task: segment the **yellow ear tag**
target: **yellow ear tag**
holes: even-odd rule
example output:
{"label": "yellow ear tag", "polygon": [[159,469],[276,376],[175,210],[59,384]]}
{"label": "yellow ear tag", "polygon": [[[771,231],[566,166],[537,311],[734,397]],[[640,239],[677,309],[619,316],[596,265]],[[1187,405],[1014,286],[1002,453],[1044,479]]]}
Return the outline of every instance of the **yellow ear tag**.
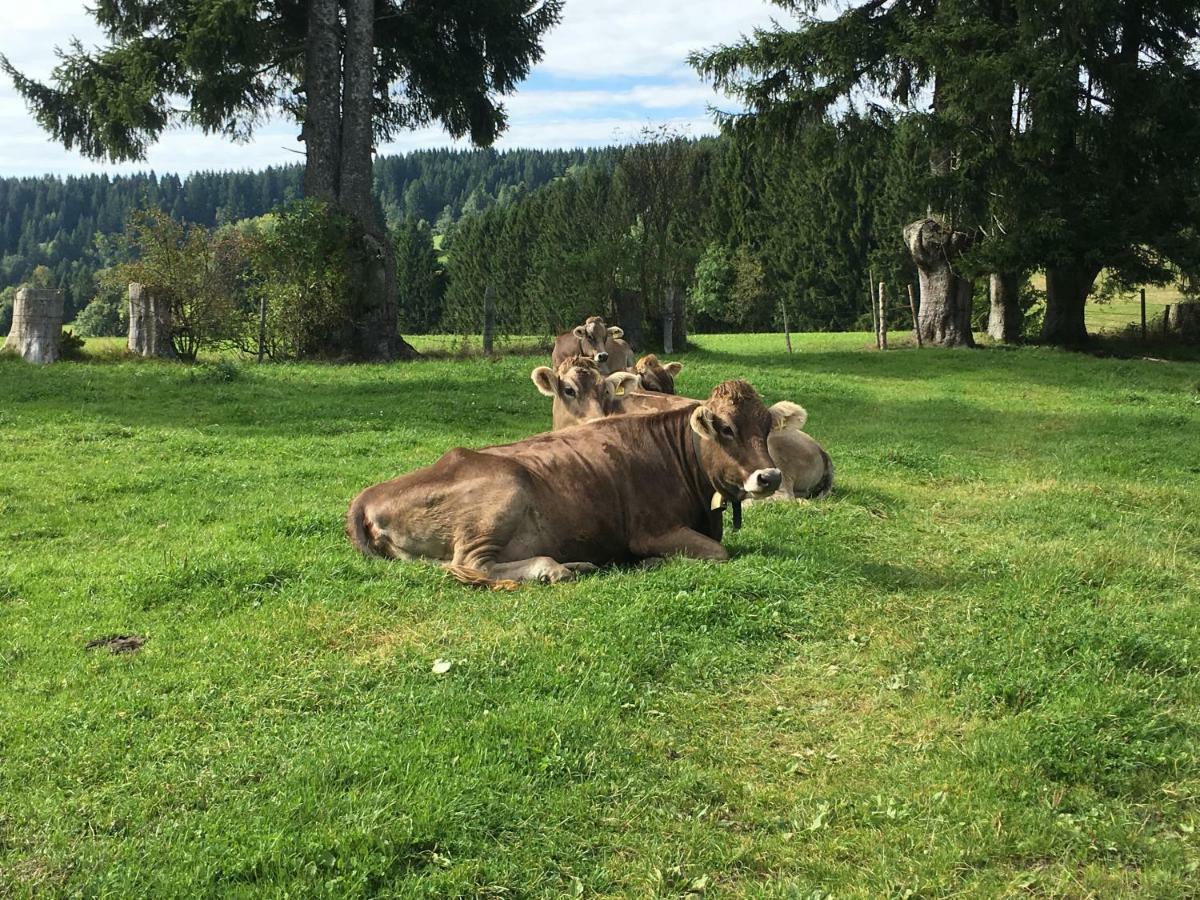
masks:
{"label": "yellow ear tag", "polygon": [[714,511],[723,508],[724,504],[724,499],[720,492],[715,492],[712,498],[710,506],[710,510]]}
{"label": "yellow ear tag", "polygon": [[625,395],[625,389],[623,383],[622,385],[617,386],[614,392],[614,396],[621,396]]}

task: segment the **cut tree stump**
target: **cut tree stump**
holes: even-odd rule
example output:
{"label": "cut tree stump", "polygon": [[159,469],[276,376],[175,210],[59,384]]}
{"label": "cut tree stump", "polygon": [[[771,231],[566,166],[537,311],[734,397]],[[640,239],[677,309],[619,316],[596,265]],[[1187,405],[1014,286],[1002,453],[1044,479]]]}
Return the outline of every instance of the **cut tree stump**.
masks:
{"label": "cut tree stump", "polygon": [[60,355],[64,305],[63,292],[52,289],[21,288],[16,294],[14,303],[12,326],[3,349],[17,354],[29,362],[37,364],[48,364],[57,361]]}
{"label": "cut tree stump", "polygon": [[920,302],[918,313],[918,327],[924,346],[975,347],[971,327],[972,281],[959,273],[955,268],[958,258],[971,246],[972,238],[966,232],[954,231],[931,217],[908,224],[903,230],[904,240],[919,274]]}
{"label": "cut tree stump", "polygon": [[1200,341],[1200,301],[1185,301],[1168,305],[1164,313],[1164,333],[1173,334],[1190,341]]}
{"label": "cut tree stump", "polygon": [[162,295],[142,284],[134,282],[129,284],[128,290],[129,302],[129,322],[128,349],[135,354],[145,357],[173,358],[176,354],[171,341],[171,316],[170,305]]}

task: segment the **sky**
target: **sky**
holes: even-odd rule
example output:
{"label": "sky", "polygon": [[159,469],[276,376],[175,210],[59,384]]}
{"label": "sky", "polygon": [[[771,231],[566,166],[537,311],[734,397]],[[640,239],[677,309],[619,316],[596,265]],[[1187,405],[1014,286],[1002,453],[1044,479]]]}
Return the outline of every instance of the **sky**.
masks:
{"label": "sky", "polygon": [[[562,22],[544,38],[545,55],[516,93],[505,99],[510,128],[496,145],[500,149],[523,147],[554,148],[603,145],[630,140],[645,126],[666,123],[692,137],[715,132],[710,108],[735,109],[734,103],[703,84],[684,60],[690,51],[733,41],[784,16],[779,8],[761,0],[566,0]],[[6,76],[0,74],[0,176],[153,170],[160,173],[259,168],[302,161],[296,124],[275,118],[260,129],[251,142],[239,145],[192,130],[175,129],[165,133],[143,162],[117,165],[89,160],[52,142],[33,120]],[[85,10],[85,0],[0,0],[6,27],[0,32],[0,49],[24,74],[44,80],[57,62],[53,49],[77,37],[90,47],[102,37]],[[432,128],[411,132],[380,148],[382,155],[455,144],[443,130]]]}

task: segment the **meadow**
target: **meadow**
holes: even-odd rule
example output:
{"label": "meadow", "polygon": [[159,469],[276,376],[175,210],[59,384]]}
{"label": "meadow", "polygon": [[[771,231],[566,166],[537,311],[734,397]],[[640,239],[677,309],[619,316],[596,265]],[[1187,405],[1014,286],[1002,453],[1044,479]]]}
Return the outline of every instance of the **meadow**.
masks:
{"label": "meadow", "polygon": [[[341,533],[346,504],[360,488],[432,461],[448,448],[506,442],[549,427],[551,410],[527,377],[538,358],[435,360],[387,366],[176,364],[119,360],[111,353],[42,369],[0,360],[0,896],[175,897],[1187,897],[1200,878],[1200,363],[1090,357],[1034,348],[968,351],[867,350],[866,334],[799,336],[789,357],[779,336],[703,336],[683,360],[680,392],[699,396],[725,377],[747,377],[768,400],[795,399],[837,464],[837,488],[827,501],[749,507],[742,531],[727,533],[728,565],[676,560],[653,572],[612,570],[568,584],[492,594],[458,585],[436,567],[360,558]],[[117,634],[145,638],[132,653],[87,644]]]}

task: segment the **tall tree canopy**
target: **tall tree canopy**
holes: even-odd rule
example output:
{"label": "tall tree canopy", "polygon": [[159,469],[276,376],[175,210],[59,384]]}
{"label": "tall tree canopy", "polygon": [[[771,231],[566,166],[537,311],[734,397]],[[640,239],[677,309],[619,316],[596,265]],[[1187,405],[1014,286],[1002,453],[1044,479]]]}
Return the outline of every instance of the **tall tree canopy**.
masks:
{"label": "tall tree canopy", "polygon": [[1082,306],[1101,267],[1111,269],[1118,279],[1162,280],[1170,263],[1187,264],[1197,250],[1185,237],[1189,198],[1196,195],[1200,139],[1200,3],[1195,0],[1094,0],[1082,4],[1005,0],[876,0],[855,4],[831,19],[818,18],[816,1],[775,0],[796,15],[797,27],[762,30],[738,43],[693,56],[692,63],[705,76],[744,99],[750,116],[771,123],[792,123],[843,113],[856,104],[888,104],[921,128],[930,158],[929,177],[914,187],[914,206],[935,209],[944,218],[947,250],[939,255],[967,274],[1045,268],[1048,299],[1043,337],[1053,343],[1078,344],[1086,339]]}
{"label": "tall tree canopy", "polygon": [[349,215],[363,229],[362,258],[355,261],[362,296],[348,298],[345,330],[332,336],[327,352],[359,358],[393,358],[408,349],[396,332],[395,259],[370,195],[373,145],[405,129],[437,122],[454,135],[487,146],[503,131],[507,120],[499,97],[513,90],[541,55],[540,37],[560,18],[562,0],[316,0],[183,0],[166,4],[155,0],[98,0],[91,10],[108,43],[92,52],[73,41],[46,85],[27,78],[1,56],[0,62],[44,128],[67,147],[112,161],[140,159],[167,126],[190,125],[235,139],[246,139],[271,113],[282,112],[300,123],[306,158],[304,185],[308,197],[325,200]]}

